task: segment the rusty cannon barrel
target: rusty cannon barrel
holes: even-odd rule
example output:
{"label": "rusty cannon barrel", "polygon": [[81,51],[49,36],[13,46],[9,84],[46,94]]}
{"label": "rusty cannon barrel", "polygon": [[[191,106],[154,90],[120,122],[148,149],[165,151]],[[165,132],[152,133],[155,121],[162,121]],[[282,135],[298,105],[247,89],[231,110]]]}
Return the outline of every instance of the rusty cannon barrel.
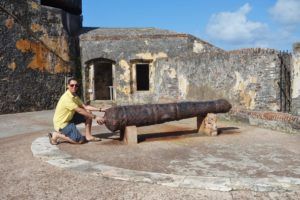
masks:
{"label": "rusty cannon barrel", "polygon": [[123,130],[127,126],[143,126],[163,123],[166,122],[183,119],[199,116],[204,116],[208,113],[225,113],[229,111],[232,106],[228,101],[223,99],[213,101],[197,102],[186,102],[163,104],[150,104],[140,105],[118,106],[110,108],[105,112],[105,124],[107,128],[113,132],[117,130]]}

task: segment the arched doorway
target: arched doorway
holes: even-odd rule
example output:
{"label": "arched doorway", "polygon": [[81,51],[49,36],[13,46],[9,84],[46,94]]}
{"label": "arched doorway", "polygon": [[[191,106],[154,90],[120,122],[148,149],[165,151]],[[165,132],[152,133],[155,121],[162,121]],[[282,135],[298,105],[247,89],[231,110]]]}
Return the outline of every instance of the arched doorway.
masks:
{"label": "arched doorway", "polygon": [[89,76],[88,80],[89,84],[88,83],[90,99],[91,101],[95,101],[99,100],[101,101],[105,101],[109,100],[110,101],[115,99],[115,94],[113,88],[114,66],[115,62],[109,59],[102,58],[98,58],[89,61],[86,63],[89,69]]}

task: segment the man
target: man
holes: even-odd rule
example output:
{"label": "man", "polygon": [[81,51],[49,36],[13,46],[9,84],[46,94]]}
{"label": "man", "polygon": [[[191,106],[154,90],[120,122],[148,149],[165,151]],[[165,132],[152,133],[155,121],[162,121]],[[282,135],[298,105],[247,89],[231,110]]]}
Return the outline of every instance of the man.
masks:
{"label": "man", "polygon": [[[89,105],[85,105],[81,100],[76,94],[79,86],[77,80],[74,78],[70,78],[68,81],[67,90],[61,97],[56,107],[56,108],[53,120],[55,132],[48,134],[49,138],[51,144],[54,145],[58,144],[58,140],[62,141],[66,141],[75,144],[81,144],[87,141],[99,141],[102,139],[92,136],[91,131],[92,121],[94,118],[99,125],[104,124],[104,118],[92,114],[92,111],[100,111],[104,112],[106,109],[97,108]],[[75,125],[80,123],[85,123],[85,136],[81,135]]]}

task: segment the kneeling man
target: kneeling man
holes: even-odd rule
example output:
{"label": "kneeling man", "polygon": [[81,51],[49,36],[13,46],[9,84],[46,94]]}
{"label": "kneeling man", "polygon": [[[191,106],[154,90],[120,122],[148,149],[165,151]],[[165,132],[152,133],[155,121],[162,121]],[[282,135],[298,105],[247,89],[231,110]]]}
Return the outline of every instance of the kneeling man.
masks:
{"label": "kneeling man", "polygon": [[[77,80],[74,78],[70,78],[68,81],[67,90],[61,97],[56,107],[56,108],[53,120],[55,132],[48,134],[50,142],[52,145],[58,144],[58,140],[61,141],[65,141],[69,142],[73,144],[79,144],[83,143],[87,141],[99,141],[102,139],[92,136],[91,131],[92,121],[94,118],[99,125],[104,124],[104,118],[92,114],[92,111],[106,111],[103,109],[94,107],[89,105],[85,105],[77,95],[76,93],[79,86]],[[83,136],[75,126],[80,123],[85,123],[85,135]]]}

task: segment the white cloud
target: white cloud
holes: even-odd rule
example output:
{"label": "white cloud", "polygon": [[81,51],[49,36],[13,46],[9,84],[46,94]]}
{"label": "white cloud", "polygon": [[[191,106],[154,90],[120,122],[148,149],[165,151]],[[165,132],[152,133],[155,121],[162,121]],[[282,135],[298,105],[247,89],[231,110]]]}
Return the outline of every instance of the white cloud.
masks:
{"label": "white cloud", "polygon": [[277,21],[284,25],[293,27],[300,23],[300,0],[277,0],[276,4],[269,10],[273,18]]}
{"label": "white cloud", "polygon": [[206,32],[210,38],[218,40],[224,42],[238,45],[243,44],[255,44],[259,40],[263,40],[267,32],[268,28],[266,24],[259,22],[251,21],[247,19],[247,14],[252,10],[251,6],[247,3],[240,8],[235,12],[222,12],[212,15],[206,28]]}

